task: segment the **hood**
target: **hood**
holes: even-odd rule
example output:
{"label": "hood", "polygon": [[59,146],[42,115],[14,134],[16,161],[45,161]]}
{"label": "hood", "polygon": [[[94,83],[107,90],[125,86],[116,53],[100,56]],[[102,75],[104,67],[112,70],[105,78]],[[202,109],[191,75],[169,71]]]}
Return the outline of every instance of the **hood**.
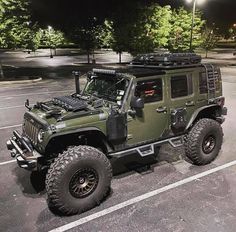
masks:
{"label": "hood", "polygon": [[90,116],[107,112],[104,100],[96,98],[90,96],[86,97],[79,96],[75,96],[71,95],[73,96],[64,96],[53,98],[52,100],[45,102],[39,102],[34,106],[35,107],[31,110],[36,114],[41,118],[42,118],[49,123],[53,123],[78,118],[85,116]]}

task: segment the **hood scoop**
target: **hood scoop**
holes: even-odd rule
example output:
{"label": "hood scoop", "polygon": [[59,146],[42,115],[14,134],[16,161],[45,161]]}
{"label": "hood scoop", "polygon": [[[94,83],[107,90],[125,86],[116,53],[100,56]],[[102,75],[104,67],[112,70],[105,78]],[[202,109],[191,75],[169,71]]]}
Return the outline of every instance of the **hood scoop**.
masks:
{"label": "hood scoop", "polygon": [[52,102],[56,105],[62,107],[68,111],[72,111],[74,112],[86,109],[88,106],[87,102],[76,97],[68,96],[61,96],[59,97],[53,98]]}

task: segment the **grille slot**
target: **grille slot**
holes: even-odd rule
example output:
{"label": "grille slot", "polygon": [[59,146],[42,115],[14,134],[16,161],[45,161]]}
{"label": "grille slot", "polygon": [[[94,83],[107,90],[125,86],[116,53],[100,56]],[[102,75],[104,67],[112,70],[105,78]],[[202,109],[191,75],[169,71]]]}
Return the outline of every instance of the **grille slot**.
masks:
{"label": "grille slot", "polygon": [[34,145],[37,144],[37,139],[38,133],[40,129],[39,125],[35,124],[35,122],[33,123],[28,119],[25,118],[24,127],[24,132],[25,134],[30,140]]}

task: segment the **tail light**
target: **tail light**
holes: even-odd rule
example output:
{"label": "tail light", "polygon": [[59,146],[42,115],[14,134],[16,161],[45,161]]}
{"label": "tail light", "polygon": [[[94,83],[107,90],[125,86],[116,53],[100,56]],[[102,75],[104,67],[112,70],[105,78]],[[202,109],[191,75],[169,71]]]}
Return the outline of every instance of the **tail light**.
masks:
{"label": "tail light", "polygon": [[219,98],[218,97],[216,104],[222,107],[222,109],[225,104],[225,98],[223,97]]}

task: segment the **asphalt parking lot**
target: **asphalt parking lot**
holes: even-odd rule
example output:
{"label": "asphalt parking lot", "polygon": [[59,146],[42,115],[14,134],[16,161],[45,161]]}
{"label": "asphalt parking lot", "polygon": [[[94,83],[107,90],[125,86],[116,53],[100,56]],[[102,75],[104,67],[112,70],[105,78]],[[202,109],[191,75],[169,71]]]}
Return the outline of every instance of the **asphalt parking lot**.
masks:
{"label": "asphalt parking lot", "polygon": [[[55,96],[73,92],[74,86],[74,79],[45,80],[39,83],[29,84],[1,85],[0,90],[0,222],[0,231],[67,231],[148,231],[219,231],[234,232],[236,227],[236,132],[236,67],[222,68],[224,93],[229,111],[226,121],[223,125],[224,133],[224,143],[219,156],[212,164],[202,167],[193,166],[181,158],[184,152],[182,148],[174,149],[168,146],[162,148],[157,162],[152,164],[149,169],[131,169],[124,160],[120,160],[114,168],[119,172],[124,171],[113,178],[111,193],[101,205],[83,214],[70,217],[61,217],[53,214],[47,207],[46,198],[43,182],[41,178],[17,167],[6,148],[5,144],[14,129],[20,130],[24,111],[24,102],[27,97],[33,103]],[[147,160],[141,163],[155,162],[152,160]]]}

